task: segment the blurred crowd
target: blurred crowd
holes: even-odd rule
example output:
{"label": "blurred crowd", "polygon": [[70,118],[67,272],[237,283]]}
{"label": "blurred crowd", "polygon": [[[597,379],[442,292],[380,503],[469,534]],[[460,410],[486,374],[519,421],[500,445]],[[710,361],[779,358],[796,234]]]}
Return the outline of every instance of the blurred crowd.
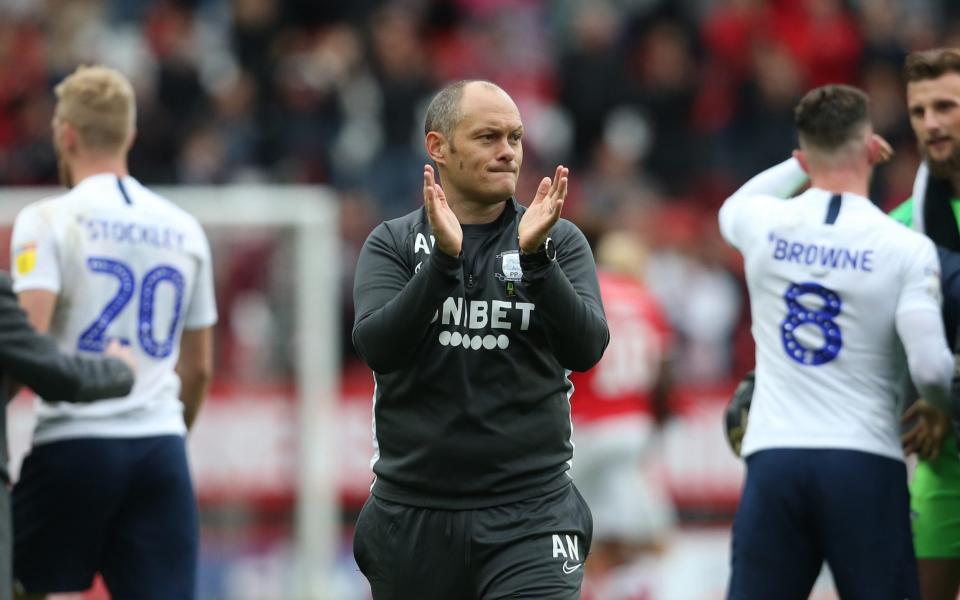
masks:
{"label": "blurred crowd", "polygon": [[751,175],[787,157],[795,145],[791,110],[809,87],[831,82],[855,83],[870,93],[876,129],[897,149],[897,158],[877,174],[872,198],[885,209],[909,195],[917,158],[905,108],[901,65],[907,51],[960,43],[960,3],[941,0],[207,0],[0,0],[0,186],[56,184],[56,160],[49,140],[53,85],[80,63],[105,62],[133,78],[139,101],[138,139],[131,155],[131,172],[146,184],[308,183],[330,185],[339,193],[345,258],[344,321],[349,323],[352,258],[376,222],[408,212],[422,201],[423,112],[438,84],[458,78],[485,78],[497,82],[517,100],[527,130],[519,201],[528,202],[536,183],[559,162],[571,166],[571,195],[565,213],[593,237],[614,224],[637,232],[652,249],[647,282],[668,311],[680,337],[679,375],[684,381],[709,383],[742,373],[753,362],[738,258],[719,241],[714,214],[722,199]]}

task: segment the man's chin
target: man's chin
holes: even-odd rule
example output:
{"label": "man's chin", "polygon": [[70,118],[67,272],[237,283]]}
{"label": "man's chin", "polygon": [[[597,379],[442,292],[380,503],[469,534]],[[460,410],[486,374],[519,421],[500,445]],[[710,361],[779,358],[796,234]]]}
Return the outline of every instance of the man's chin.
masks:
{"label": "man's chin", "polygon": [[514,196],[516,188],[516,185],[504,185],[500,186],[491,186],[483,190],[482,194],[486,199],[490,203],[502,202]]}

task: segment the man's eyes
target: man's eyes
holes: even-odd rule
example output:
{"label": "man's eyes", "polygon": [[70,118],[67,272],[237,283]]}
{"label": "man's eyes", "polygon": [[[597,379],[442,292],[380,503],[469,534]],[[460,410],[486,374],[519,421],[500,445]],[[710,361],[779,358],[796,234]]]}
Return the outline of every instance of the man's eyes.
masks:
{"label": "man's eyes", "polygon": [[[482,134],[478,134],[475,139],[486,141],[494,141],[500,138],[502,134],[494,133],[486,133]],[[511,141],[515,142],[519,142],[522,137],[522,133],[513,133],[508,136]]]}

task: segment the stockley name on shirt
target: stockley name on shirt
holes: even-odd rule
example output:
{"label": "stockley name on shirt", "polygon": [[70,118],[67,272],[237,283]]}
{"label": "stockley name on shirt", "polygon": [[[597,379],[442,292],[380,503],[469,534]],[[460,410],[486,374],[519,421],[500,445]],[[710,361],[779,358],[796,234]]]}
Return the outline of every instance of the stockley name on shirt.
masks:
{"label": "stockley name on shirt", "polygon": [[88,235],[88,241],[111,241],[117,243],[148,245],[154,247],[178,251],[182,251],[185,237],[183,233],[171,227],[96,218],[89,219],[80,217],[80,220],[86,228]]}
{"label": "stockley name on shirt", "polygon": [[874,249],[850,248],[839,246],[828,245],[821,243],[790,240],[786,238],[779,237],[772,231],[767,238],[772,247],[772,259],[779,261],[809,266],[816,266],[833,269],[872,272],[874,267]]}

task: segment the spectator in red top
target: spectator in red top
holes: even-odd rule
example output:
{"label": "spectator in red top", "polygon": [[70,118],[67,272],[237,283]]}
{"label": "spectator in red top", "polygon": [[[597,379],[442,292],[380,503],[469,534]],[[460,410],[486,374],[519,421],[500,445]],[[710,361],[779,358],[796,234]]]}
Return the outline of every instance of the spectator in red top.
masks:
{"label": "spectator in red top", "polygon": [[669,381],[666,371],[673,333],[657,302],[644,286],[642,276],[646,250],[635,234],[614,231],[599,240],[596,251],[601,292],[611,334],[610,344],[599,364],[590,371],[570,375],[575,388],[572,411],[575,452],[571,475],[592,509],[594,517],[594,537],[583,588],[598,598],[613,599],[616,585],[609,585],[617,570],[630,567],[645,555],[659,553],[675,518],[674,511],[661,482],[657,481],[644,459],[655,442],[657,428],[666,418]]}

